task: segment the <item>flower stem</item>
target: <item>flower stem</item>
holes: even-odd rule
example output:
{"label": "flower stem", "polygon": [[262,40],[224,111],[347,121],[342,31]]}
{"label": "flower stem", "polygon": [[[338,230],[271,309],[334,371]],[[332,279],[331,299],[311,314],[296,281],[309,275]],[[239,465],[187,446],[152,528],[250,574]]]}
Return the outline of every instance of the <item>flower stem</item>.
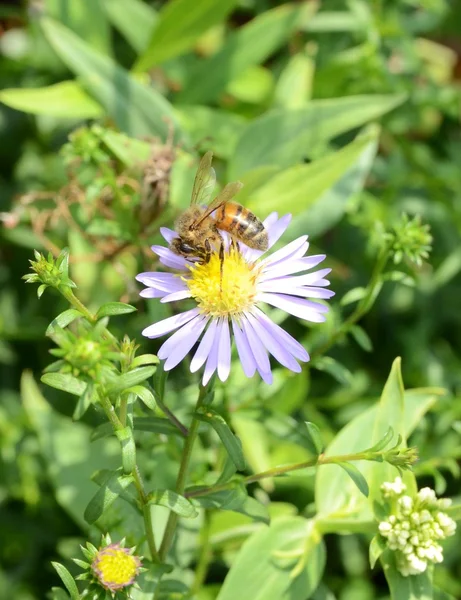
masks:
{"label": "flower stem", "polygon": [[210,561],[212,557],[211,542],[210,538],[211,528],[210,512],[208,510],[204,510],[204,520],[200,536],[200,553],[191,590],[192,595],[199,593],[200,590],[206,578]]}
{"label": "flower stem", "polygon": [[[179,495],[183,495],[185,490],[187,475],[193,448],[198,432],[200,421],[194,416],[190,425],[183,449],[182,456],[176,483],[175,490]],[[179,518],[180,517],[171,510],[167,523],[159,552],[161,561],[164,561],[169,550],[174,536]],[[199,395],[195,409],[195,413],[200,408],[204,401],[206,396],[207,388],[201,385]]]}
{"label": "flower stem", "polygon": [[[362,451],[364,452],[333,456],[326,456],[322,454],[315,458],[305,462],[292,464],[274,468],[245,477],[241,481],[245,486],[267,478],[282,476],[290,472],[307,468],[350,461],[367,460],[383,462],[384,458],[385,452],[376,452]],[[196,489],[190,492],[183,494],[188,498],[198,497],[229,489],[229,482],[216,486],[205,488]]]}

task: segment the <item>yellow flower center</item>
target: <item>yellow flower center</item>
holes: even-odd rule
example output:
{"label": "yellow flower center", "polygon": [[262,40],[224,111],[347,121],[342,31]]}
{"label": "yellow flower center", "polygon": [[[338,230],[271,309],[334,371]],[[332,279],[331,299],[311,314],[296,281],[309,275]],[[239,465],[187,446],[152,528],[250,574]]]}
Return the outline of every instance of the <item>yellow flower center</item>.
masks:
{"label": "yellow flower center", "polygon": [[207,263],[195,264],[190,267],[190,277],[183,278],[202,312],[212,316],[228,316],[240,313],[248,309],[253,305],[256,292],[256,282],[259,271],[254,265],[247,262],[236,248],[230,248],[229,252],[225,253],[223,260],[219,257],[219,253],[213,253]]}
{"label": "yellow flower center", "polygon": [[118,547],[114,544],[106,547],[99,551],[93,564],[93,569],[103,587],[112,590],[119,589],[132,584],[140,566],[140,562],[138,558],[132,555],[124,548]]}

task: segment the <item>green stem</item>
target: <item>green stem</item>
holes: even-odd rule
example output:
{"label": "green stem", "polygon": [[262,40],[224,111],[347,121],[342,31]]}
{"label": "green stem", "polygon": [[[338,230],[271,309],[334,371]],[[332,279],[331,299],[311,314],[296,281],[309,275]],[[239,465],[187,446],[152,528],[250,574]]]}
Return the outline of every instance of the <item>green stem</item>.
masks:
{"label": "green stem", "polygon": [[142,508],[146,537],[151,556],[152,562],[159,563],[160,561],[154,537],[151,509],[141,476],[140,475],[137,465],[132,473],[132,474]]}
{"label": "green stem", "polygon": [[[274,468],[245,477],[241,481],[245,486],[267,478],[282,476],[293,471],[330,464],[351,461],[363,460],[382,461],[385,453],[364,451],[364,452],[355,453],[335,456],[326,456],[322,454],[315,458],[305,462],[292,464]],[[198,497],[225,490],[229,488],[229,483],[206,488],[197,489],[184,494],[187,498]]]}
{"label": "green stem", "polygon": [[323,345],[313,351],[311,355],[311,364],[326,352],[332,346],[345,335],[349,332],[352,327],[370,310],[376,298],[372,298],[381,282],[381,274],[387,263],[389,256],[389,248],[387,247],[380,252],[364,297],[359,301],[356,308],[353,312],[329,338]]}
{"label": "green stem", "polygon": [[[200,421],[194,416],[192,420],[184,446],[175,488],[176,493],[183,495],[185,490],[187,475],[193,448],[198,432]],[[168,519],[163,538],[160,548],[159,553],[161,561],[164,561],[169,550],[174,536],[179,518],[177,514],[171,511]],[[200,392],[195,409],[195,413],[200,408],[204,401],[206,394],[206,387],[200,386]]]}

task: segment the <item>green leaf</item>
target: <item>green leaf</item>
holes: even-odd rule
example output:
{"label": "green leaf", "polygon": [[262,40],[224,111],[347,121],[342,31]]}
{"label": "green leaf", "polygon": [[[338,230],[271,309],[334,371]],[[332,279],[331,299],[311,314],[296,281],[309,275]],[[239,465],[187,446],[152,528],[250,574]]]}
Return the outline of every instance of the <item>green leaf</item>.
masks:
{"label": "green leaf", "polygon": [[246,125],[247,121],[243,116],[225,111],[204,106],[192,105],[180,105],[175,108],[178,119],[184,129],[189,135],[192,143],[198,145],[203,151],[212,150],[215,156],[223,158],[229,158],[232,154],[238,140]]}
{"label": "green leaf", "polygon": [[131,368],[135,368],[146,365],[157,364],[159,363],[159,360],[157,356],[153,354],[144,354],[139,356],[135,357],[131,363]]}
{"label": "green leaf", "polygon": [[378,452],[384,449],[390,442],[394,436],[394,430],[390,426],[387,431],[383,437],[371,447],[367,449],[370,452]]}
{"label": "green leaf", "polygon": [[85,509],[84,516],[85,520],[90,524],[95,523],[120,495],[124,493],[134,480],[131,475],[121,475],[118,472],[107,474],[104,481],[99,489],[90,501]]}
{"label": "green leaf", "polygon": [[84,41],[58,22],[44,17],[41,22],[46,36],[55,51],[71,71],[78,75],[83,86],[105,109],[106,113],[113,119],[121,130],[133,136],[158,135],[163,141],[167,139],[169,126],[174,126],[175,138],[179,141],[182,136],[171,106],[166,99],[153,89],[144,85],[136,80],[125,70],[109,58],[95,51]]}
{"label": "green leaf", "polygon": [[148,494],[148,502],[151,504],[165,506],[180,516],[187,518],[194,518],[198,516],[198,512],[191,502],[183,496],[182,496],[171,490],[154,490]]}
{"label": "green leaf", "polygon": [[365,497],[369,497],[369,488],[366,480],[363,475],[360,471],[354,464],[347,462],[335,462],[337,465],[344,469],[355,484],[359,490]]}
{"label": "green leaf", "polygon": [[250,67],[264,63],[274,52],[289,40],[293,32],[307,16],[313,12],[313,6],[287,4],[264,12],[229,36],[220,50],[215,54],[205,60],[200,61],[191,71],[182,91],[178,95],[178,102],[188,104],[205,104],[216,100],[232,80],[238,77]]}
{"label": "green leaf", "polygon": [[377,561],[381,555],[385,550],[387,546],[386,541],[379,533],[372,538],[369,549],[369,555],[370,567],[373,569]]}
{"label": "green leaf", "polygon": [[96,318],[99,319],[109,316],[115,316],[129,313],[133,312],[137,310],[134,306],[120,302],[109,302],[102,305],[98,310],[96,314]]}
{"label": "green leaf", "polygon": [[[310,210],[318,200],[321,204],[322,195],[326,192],[348,172],[360,158],[363,153],[368,150],[371,144],[375,149],[378,132],[376,128],[372,128],[367,135],[360,135],[352,142],[340,150],[307,164],[293,166],[277,174],[255,192],[249,201],[247,206],[263,217],[283,205],[285,211],[296,215],[307,210],[305,220],[307,226],[309,222],[307,218]],[[342,201],[340,216],[344,213],[345,205]]]}
{"label": "green leaf", "polygon": [[136,396],[140,398],[145,405],[151,410],[156,410],[156,403],[155,398],[152,392],[147,388],[141,385],[137,385],[124,391],[131,393],[136,394]]}
{"label": "green leaf", "polygon": [[222,0],[218,3],[214,0],[171,0],[159,11],[158,20],[146,52],[140,57],[135,67],[135,71],[145,71],[190,49],[201,35],[213,26],[221,22],[234,7],[237,2],[236,0]]}
{"label": "green leaf", "polygon": [[[204,508],[225,510],[243,514],[258,522],[269,523],[270,519],[267,507],[248,495],[246,487],[239,481],[229,482],[227,489],[205,495],[192,498],[192,500],[195,504]],[[188,492],[193,490],[197,488],[189,488]]]}
{"label": "green leaf", "polygon": [[[331,521],[337,518],[354,524],[367,522],[373,524],[375,520],[371,501],[365,499],[347,475],[332,465],[319,468],[316,473],[315,496],[319,519],[327,518]],[[362,451],[372,446],[383,438],[389,427],[394,427],[392,420],[382,434],[380,440],[374,439],[374,432],[375,422],[378,418],[378,402],[349,422],[336,436],[325,451],[325,456],[334,456]],[[425,414],[444,391],[438,388],[422,388],[406,391],[404,395],[404,413],[401,423],[395,428],[399,431],[403,429],[407,438]],[[373,469],[380,470],[388,466],[381,463],[363,461],[358,464],[362,473],[371,486]],[[397,473],[396,469],[392,467],[393,479]]]}
{"label": "green leaf", "polygon": [[274,102],[276,106],[291,109],[297,109],[305,106],[311,94],[313,76],[314,74],[314,63],[312,58],[305,53],[300,53],[291,57],[281,74],[277,83],[274,96]]}
{"label": "green leaf", "polygon": [[103,142],[119,161],[129,168],[138,167],[146,162],[150,158],[153,148],[153,144],[142,140],[133,138],[119,132],[105,128],[99,128],[94,132]]}
{"label": "green leaf", "polygon": [[82,317],[82,314],[78,310],[74,309],[68,309],[59,314],[50,324],[47,329],[45,335],[49,336],[53,334],[56,328],[64,328],[76,319]]}
{"label": "green leaf", "polygon": [[223,417],[211,409],[206,408],[196,413],[198,419],[211,425],[220,438],[228,454],[236,466],[237,470],[244,470],[246,467],[246,461],[242,450],[242,446],[240,442],[233,433]]}
{"label": "green leaf", "polygon": [[109,394],[115,394],[126,390],[143,382],[152,376],[156,372],[156,367],[148,366],[144,367],[140,367],[128,372],[115,377],[109,382],[106,388],[106,392]]}
{"label": "green leaf", "polygon": [[363,287],[356,287],[346,292],[340,301],[341,306],[345,306],[352,303],[357,302],[364,298],[367,292],[367,289]]}
{"label": "green leaf", "polygon": [[431,566],[422,574],[405,577],[401,575],[396,566],[395,557],[395,553],[387,549],[380,557],[386,579],[389,586],[390,595],[392,600],[433,600],[433,569]]}
{"label": "green leaf", "polygon": [[[316,588],[321,578],[325,562],[325,551],[323,543],[312,521],[300,517],[278,518],[268,527],[261,528],[247,540],[234,560],[216,600],[235,600],[235,598],[251,598],[251,600],[304,600],[310,596]],[[280,560],[282,554],[293,558]]]}
{"label": "green leaf", "polygon": [[70,374],[54,373],[47,373],[41,376],[41,381],[45,384],[55,388],[72,394],[78,396],[82,395],[85,391],[87,386],[86,382],[80,380]]}
{"label": "green leaf", "polygon": [[178,428],[171,423],[167,419],[158,417],[134,417],[134,429],[136,430],[162,434],[169,435],[173,434],[178,435],[182,435]]}
{"label": "green leaf", "polygon": [[351,372],[343,365],[337,360],[330,357],[321,357],[317,359],[313,365],[316,369],[327,372],[331,375],[340,383],[344,385],[350,385],[352,381],[353,377]]}
{"label": "green leaf", "polygon": [[144,52],[148,46],[155,25],[157,21],[157,13],[152,7],[140,0],[103,0],[103,8],[112,24],[128,42],[138,54]]}
{"label": "green leaf", "polygon": [[104,111],[100,104],[87,94],[76,81],[67,81],[40,88],[15,88],[5,89],[0,92],[0,101],[13,108],[28,113],[42,115],[47,115],[59,118],[80,119],[97,118],[103,115]]}
{"label": "green leaf", "polygon": [[228,176],[229,180],[238,179],[246,172],[265,165],[276,165],[286,168],[309,156],[312,151],[340,134],[363,125],[385,114],[403,102],[407,96],[399,94],[394,95],[364,95],[322,100],[313,100],[304,109],[292,110],[279,109],[271,111],[252,121],[244,131],[235,149],[233,157],[229,165]]}
{"label": "green leaf", "polygon": [[367,352],[371,352],[373,349],[372,343],[370,338],[364,329],[358,325],[353,325],[349,330],[352,335],[357,343],[361,348]]}
{"label": "green leaf", "polygon": [[72,600],[80,600],[80,595],[76,584],[74,579],[71,574],[62,564],[52,561],[51,563],[61,579],[69,593]]}
{"label": "green leaf", "polygon": [[127,475],[131,474],[136,469],[136,448],[132,429],[128,426],[123,429],[115,431],[115,434],[119,441],[121,446],[122,458],[122,464],[123,472]]}
{"label": "green leaf", "polygon": [[321,436],[320,430],[314,423],[310,422],[305,422],[307,432],[309,439],[313,446],[317,455],[321,454],[323,450],[323,442]]}

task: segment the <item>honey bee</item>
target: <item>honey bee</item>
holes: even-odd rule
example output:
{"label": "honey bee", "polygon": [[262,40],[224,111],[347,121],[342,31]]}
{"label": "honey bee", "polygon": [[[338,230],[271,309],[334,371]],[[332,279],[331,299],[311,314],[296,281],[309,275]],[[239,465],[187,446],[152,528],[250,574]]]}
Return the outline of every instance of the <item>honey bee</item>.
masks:
{"label": "honey bee", "polygon": [[214,170],[211,166],[213,153],[209,151],[202,157],[194,182],[190,207],[182,214],[178,218],[175,223],[175,229],[179,236],[171,241],[170,249],[174,252],[187,258],[192,257],[197,257],[203,262],[208,262],[212,251],[219,249],[220,255],[224,252],[223,239],[219,231],[226,231],[231,237],[232,243],[240,241],[249,247],[263,251],[268,248],[268,234],[263,224],[252,212],[241,205],[230,201],[244,185],[240,182],[235,182],[227,184],[218,196],[208,203],[210,197],[216,183],[216,175]]}

